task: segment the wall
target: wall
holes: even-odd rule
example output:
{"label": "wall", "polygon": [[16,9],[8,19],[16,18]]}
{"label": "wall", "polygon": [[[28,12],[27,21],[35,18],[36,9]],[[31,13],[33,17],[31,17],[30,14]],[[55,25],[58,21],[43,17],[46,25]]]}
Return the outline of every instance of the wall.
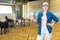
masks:
{"label": "wall", "polygon": [[48,2],[49,4],[49,0],[39,0],[41,1],[36,1],[28,2],[28,3],[23,5],[23,17],[26,19],[28,19],[30,15],[34,14],[35,12],[37,14],[42,8],[42,3],[44,2]]}
{"label": "wall", "polygon": [[10,19],[11,19],[15,20],[16,18],[15,19],[15,14],[0,14],[0,21],[5,21],[5,16],[6,16]]}
{"label": "wall", "polygon": [[50,0],[50,10],[55,13],[56,16],[60,17],[60,0]]}

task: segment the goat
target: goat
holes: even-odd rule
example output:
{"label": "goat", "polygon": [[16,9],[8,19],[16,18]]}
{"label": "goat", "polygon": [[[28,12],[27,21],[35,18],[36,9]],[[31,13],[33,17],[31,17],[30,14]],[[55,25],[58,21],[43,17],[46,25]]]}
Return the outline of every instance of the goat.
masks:
{"label": "goat", "polygon": [[2,30],[4,27],[4,33],[7,34],[5,33],[9,31],[8,28],[8,22],[4,21],[6,22],[1,22],[0,20],[0,24],[1,32],[2,35]]}

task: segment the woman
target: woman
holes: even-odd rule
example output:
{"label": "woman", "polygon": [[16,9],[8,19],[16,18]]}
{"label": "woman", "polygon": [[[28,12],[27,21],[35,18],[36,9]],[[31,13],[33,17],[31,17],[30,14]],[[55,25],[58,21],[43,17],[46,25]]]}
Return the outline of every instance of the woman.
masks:
{"label": "woman", "polygon": [[[43,7],[43,11],[41,13],[40,11],[37,18],[37,22],[39,26],[38,29],[38,31],[37,40],[44,40],[42,39],[46,40],[50,40],[51,38],[52,31],[52,27],[51,26],[57,23],[59,20],[52,12],[48,11],[48,3],[46,2],[44,2],[42,6]],[[51,24],[52,20],[52,18],[55,22]],[[36,20],[32,18],[32,20],[36,22]]]}

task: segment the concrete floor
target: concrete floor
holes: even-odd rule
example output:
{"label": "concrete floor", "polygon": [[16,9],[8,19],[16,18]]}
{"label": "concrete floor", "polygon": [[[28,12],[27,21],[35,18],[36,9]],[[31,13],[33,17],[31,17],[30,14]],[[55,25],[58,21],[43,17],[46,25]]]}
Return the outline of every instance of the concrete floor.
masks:
{"label": "concrete floor", "polygon": [[[37,24],[33,23],[30,23],[32,24],[28,27],[29,26],[23,27],[19,27],[10,29],[10,32],[5,35],[0,35],[0,40],[36,40],[37,35],[37,31],[38,27]],[[53,25],[52,29],[53,28],[52,36],[51,40],[60,40],[60,23],[55,24],[57,25]]]}

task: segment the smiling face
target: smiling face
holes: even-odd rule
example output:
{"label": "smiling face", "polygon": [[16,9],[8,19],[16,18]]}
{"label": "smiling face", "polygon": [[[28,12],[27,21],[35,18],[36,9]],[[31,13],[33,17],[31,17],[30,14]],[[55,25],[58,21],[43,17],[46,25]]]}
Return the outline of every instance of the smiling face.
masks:
{"label": "smiling face", "polygon": [[48,5],[43,5],[43,11],[47,11],[48,9]]}
{"label": "smiling face", "polygon": [[42,6],[43,7],[43,11],[47,11],[48,9],[48,3],[46,2],[44,2]]}

